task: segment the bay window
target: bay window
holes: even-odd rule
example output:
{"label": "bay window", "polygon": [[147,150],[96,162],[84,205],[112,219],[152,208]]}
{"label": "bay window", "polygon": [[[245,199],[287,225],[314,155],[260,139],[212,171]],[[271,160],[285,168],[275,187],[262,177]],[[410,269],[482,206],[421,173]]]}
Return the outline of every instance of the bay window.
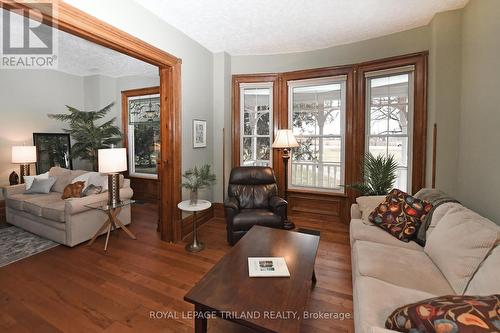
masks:
{"label": "bay window", "polygon": [[407,192],[411,187],[412,142],[413,114],[413,65],[407,67],[381,71],[369,72],[365,73],[366,81],[366,141],[365,146],[367,151],[374,155],[393,156],[398,164],[397,177],[395,187]]}
{"label": "bay window", "polygon": [[242,166],[272,166],[272,148],[271,148],[273,133],[273,82],[267,82],[265,83],[242,83],[240,86],[240,120],[241,118],[240,129],[241,136],[240,143],[240,162]]}
{"label": "bay window", "polygon": [[288,112],[289,126],[293,131],[300,146],[292,150],[290,169],[289,188],[302,188],[314,190],[321,190],[343,192],[344,175],[345,145],[346,102],[346,75],[323,78],[289,81],[288,86],[289,93]]}

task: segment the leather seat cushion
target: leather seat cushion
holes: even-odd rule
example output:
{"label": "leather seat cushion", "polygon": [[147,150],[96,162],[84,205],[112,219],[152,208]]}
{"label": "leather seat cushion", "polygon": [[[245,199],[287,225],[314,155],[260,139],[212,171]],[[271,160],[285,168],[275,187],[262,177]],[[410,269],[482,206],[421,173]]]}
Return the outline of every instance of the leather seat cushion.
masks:
{"label": "leather seat cushion", "polygon": [[281,221],[281,217],[268,210],[264,209],[243,209],[234,217],[233,224],[233,231],[245,231],[249,230],[252,226],[257,225],[267,226],[272,227],[281,227],[282,223]]}

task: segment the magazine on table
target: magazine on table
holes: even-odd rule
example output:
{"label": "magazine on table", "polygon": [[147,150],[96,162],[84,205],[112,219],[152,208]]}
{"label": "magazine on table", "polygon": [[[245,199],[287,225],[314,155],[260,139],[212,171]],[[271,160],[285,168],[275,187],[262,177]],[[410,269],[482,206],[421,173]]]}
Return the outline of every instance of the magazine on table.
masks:
{"label": "magazine on table", "polygon": [[249,277],[291,277],[284,257],[249,257],[248,260],[249,273]]}

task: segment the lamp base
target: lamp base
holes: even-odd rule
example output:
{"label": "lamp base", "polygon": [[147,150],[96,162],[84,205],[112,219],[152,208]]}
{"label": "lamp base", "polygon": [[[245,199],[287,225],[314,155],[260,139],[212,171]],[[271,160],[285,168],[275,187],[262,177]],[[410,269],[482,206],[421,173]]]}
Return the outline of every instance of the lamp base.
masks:
{"label": "lamp base", "polygon": [[24,182],[24,177],[30,175],[30,165],[28,164],[21,164],[20,167],[20,183],[23,184]]}
{"label": "lamp base", "polygon": [[112,206],[116,206],[117,205],[121,202],[120,197],[120,184],[119,186],[120,178],[120,174],[118,173],[110,173],[112,174],[108,174],[108,194],[109,192],[108,201],[108,205]]}
{"label": "lamp base", "polygon": [[283,229],[287,230],[291,230],[295,228],[295,224],[289,220],[288,219],[286,220],[285,221],[283,225]]}

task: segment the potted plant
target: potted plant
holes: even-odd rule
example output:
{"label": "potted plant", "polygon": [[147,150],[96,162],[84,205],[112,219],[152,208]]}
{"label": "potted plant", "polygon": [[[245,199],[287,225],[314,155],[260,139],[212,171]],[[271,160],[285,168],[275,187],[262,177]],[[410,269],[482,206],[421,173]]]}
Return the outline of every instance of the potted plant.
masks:
{"label": "potted plant", "polygon": [[216,180],[216,175],[212,174],[210,169],[210,165],[206,164],[200,167],[195,166],[195,167],[184,172],[183,177],[185,179],[182,184],[182,186],[190,191],[190,205],[197,205],[198,195],[198,190],[209,186],[213,184]]}
{"label": "potted plant", "polygon": [[385,195],[390,192],[397,177],[396,170],[397,172],[398,164],[392,154],[386,157],[381,155],[374,156],[370,153],[366,153],[364,159],[362,167],[363,169],[363,182],[356,183],[347,185],[347,187],[352,188],[360,193],[364,196]]}
{"label": "potted plant", "polygon": [[65,133],[69,133],[76,142],[72,147],[71,154],[71,158],[79,158],[83,160],[88,160],[92,165],[94,171],[97,171],[98,162],[97,157],[98,149],[109,148],[121,141],[121,133],[119,128],[115,125],[115,117],[100,124],[95,123],[105,117],[114,105],[114,102],[97,111],[82,111],[70,106],[66,106],[70,114],[48,114],[48,117],[56,120],[68,122],[70,129],[64,129]]}

